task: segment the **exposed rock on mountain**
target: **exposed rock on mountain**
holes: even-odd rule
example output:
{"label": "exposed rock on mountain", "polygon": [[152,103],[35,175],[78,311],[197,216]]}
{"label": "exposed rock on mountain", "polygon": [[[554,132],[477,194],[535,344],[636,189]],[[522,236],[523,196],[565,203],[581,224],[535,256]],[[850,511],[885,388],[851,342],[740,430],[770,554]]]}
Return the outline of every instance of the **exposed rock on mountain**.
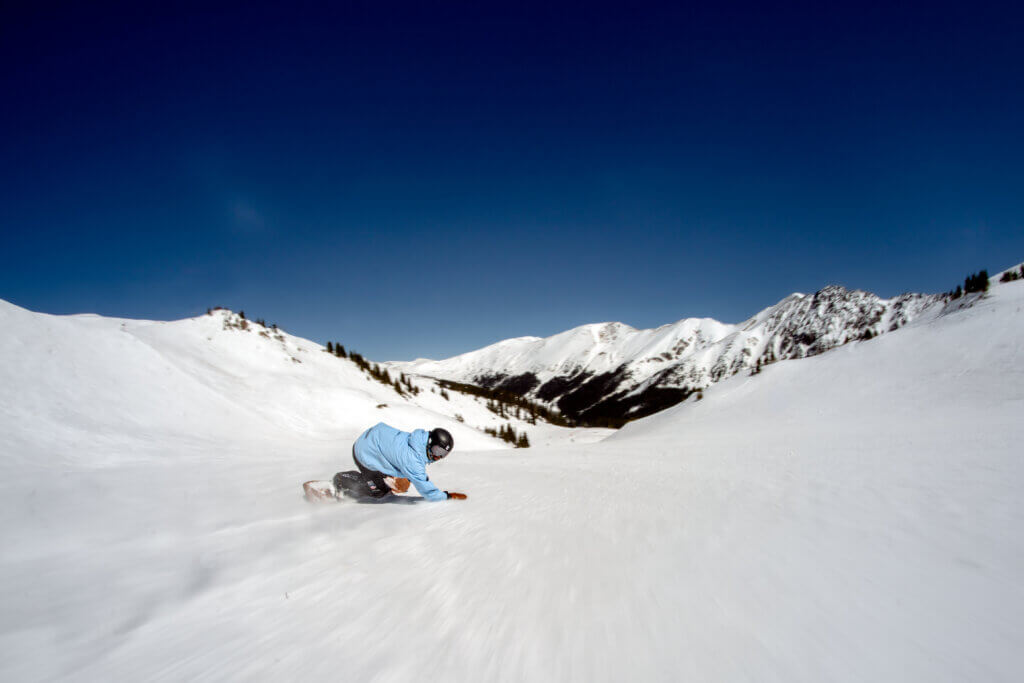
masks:
{"label": "exposed rock on mountain", "polygon": [[640,330],[615,322],[582,326],[548,338],[526,337],[506,340],[479,350],[441,361],[424,360],[391,364],[403,371],[508,391],[549,404],[580,424],[614,426],[662,410],[721,380],[743,371],[757,372],[766,363],[815,355],[852,341],[865,340],[898,329],[925,312],[946,302],[946,295],[906,294],[887,300],[868,292],[830,285],[811,295],[793,294],[742,323],[733,326],[710,319],[687,319],[651,330]]}

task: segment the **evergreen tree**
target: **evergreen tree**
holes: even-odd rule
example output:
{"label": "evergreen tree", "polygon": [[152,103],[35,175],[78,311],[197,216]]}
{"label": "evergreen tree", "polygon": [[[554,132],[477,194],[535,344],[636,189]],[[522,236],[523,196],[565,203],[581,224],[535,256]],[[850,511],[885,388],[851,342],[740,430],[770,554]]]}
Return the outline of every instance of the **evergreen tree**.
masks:
{"label": "evergreen tree", "polygon": [[986,292],[989,287],[987,270],[983,269],[982,270],[965,278],[964,289],[964,293]]}
{"label": "evergreen tree", "polygon": [[331,341],[327,342],[326,350],[329,354],[333,354],[334,350],[333,345]]}

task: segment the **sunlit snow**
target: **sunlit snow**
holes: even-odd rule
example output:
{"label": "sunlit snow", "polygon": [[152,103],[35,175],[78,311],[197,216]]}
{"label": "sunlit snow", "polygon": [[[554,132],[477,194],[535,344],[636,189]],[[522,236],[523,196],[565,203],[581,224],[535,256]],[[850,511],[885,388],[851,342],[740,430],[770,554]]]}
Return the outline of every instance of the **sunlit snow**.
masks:
{"label": "sunlit snow", "polygon": [[[471,428],[500,424],[482,403],[454,393],[447,402],[423,379],[420,395],[408,400],[307,340],[225,328],[227,313],[168,323],[41,315],[0,301],[0,521],[5,549],[0,557],[0,680],[554,680],[920,680],[1018,680],[1024,667],[1024,472],[1019,451],[1024,435],[1024,281],[997,285],[985,298],[934,310],[897,332],[811,358],[775,363],[756,376],[738,375],[673,408],[614,432],[524,425],[536,447],[515,451]],[[468,501],[377,505],[305,503],[300,483],[351,468],[350,444],[360,431],[380,420],[405,428],[444,426],[455,432],[457,451],[428,471],[440,487],[469,493]]]}

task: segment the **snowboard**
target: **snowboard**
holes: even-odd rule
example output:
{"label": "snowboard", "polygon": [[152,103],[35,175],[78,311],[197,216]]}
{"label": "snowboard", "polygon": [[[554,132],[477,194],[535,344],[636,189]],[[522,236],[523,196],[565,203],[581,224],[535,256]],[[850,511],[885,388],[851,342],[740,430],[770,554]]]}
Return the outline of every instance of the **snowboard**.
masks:
{"label": "snowboard", "polygon": [[[335,502],[345,497],[343,492],[338,489],[332,481],[322,480],[312,480],[303,483],[304,496],[307,501],[314,502]],[[384,480],[393,493],[400,494],[409,491],[410,483],[407,479],[387,477]]]}

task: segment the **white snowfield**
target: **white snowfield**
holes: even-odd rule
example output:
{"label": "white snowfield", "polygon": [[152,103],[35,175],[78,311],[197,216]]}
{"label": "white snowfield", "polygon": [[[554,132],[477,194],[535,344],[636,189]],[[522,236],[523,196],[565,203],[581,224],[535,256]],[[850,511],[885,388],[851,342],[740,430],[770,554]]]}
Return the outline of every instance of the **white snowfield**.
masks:
{"label": "white snowfield", "polygon": [[[486,410],[457,423],[440,415],[480,408],[463,396],[446,402],[426,388],[414,401],[395,401],[395,393],[301,339],[277,341],[222,328],[223,316],[167,324],[39,315],[0,302],[0,522],[4,543],[0,566],[0,680],[18,680],[678,681],[1017,681],[1024,675],[1024,499],[1024,281],[997,285],[980,301],[970,296],[888,335],[721,382],[694,399],[589,444],[603,433],[536,428],[549,446],[511,451],[468,429]],[[456,429],[457,452],[428,471],[439,487],[469,493],[467,502],[309,505],[301,499],[301,482],[348,468],[351,438],[382,417],[403,428],[451,423]]]}

